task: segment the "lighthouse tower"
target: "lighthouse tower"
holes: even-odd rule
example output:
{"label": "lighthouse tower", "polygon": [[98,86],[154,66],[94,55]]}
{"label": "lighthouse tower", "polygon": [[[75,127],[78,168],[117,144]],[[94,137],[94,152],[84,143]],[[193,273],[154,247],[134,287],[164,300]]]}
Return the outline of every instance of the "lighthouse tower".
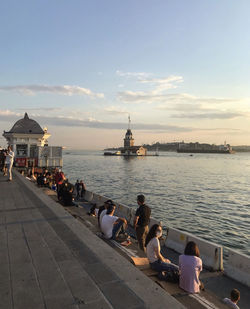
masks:
{"label": "lighthouse tower", "polygon": [[134,140],[131,129],[131,121],[130,116],[129,114],[128,121],[128,127],[127,131],[125,135],[124,142],[124,148],[129,148],[134,146]]}

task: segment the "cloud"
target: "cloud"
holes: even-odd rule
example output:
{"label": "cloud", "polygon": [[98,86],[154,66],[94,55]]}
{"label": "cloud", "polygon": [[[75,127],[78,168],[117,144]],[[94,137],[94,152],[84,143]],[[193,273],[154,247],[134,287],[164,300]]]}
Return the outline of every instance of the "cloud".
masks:
{"label": "cloud", "polygon": [[142,80],[140,80],[140,83],[155,85],[155,89],[151,91],[151,93],[156,95],[161,93],[165,91],[170,89],[174,89],[178,87],[177,83],[179,83],[183,82],[183,77],[181,76],[175,76],[173,75],[168,77],[162,78],[149,78]]}
{"label": "cloud", "polygon": [[[127,130],[127,123],[115,122],[107,122],[99,121],[93,118],[84,119],[80,119],[75,117],[67,117],[63,116],[49,117],[41,115],[33,116],[35,115],[29,115],[31,119],[36,120],[40,125],[45,126],[52,125],[50,126],[69,127],[82,127],[98,129],[123,130]],[[185,126],[177,126],[164,124],[146,123],[133,123],[132,129],[135,130],[145,131],[153,133],[157,132],[168,133],[182,133],[196,131],[209,131],[234,132],[239,132],[241,131],[233,128],[200,128]],[[13,122],[8,126],[11,127],[14,122],[24,116],[8,110],[0,110],[0,120],[4,121]],[[8,130],[8,128],[5,129]]]}
{"label": "cloud", "polygon": [[[246,100],[242,99],[225,98],[201,97],[197,97],[193,95],[185,94],[172,94],[167,96],[165,102],[157,106],[156,109],[170,111],[179,112],[181,113],[176,113],[168,115],[172,118],[201,119],[231,119],[239,117],[249,117],[250,115],[249,111],[241,107],[239,111],[233,107],[240,104],[246,102]],[[231,109],[226,108],[229,105],[231,105]]]}
{"label": "cloud", "polygon": [[84,95],[88,96],[92,98],[103,98],[105,94],[101,93],[95,93],[93,92],[89,89],[78,86],[66,85],[59,86],[39,85],[18,85],[14,86],[2,86],[0,87],[0,91],[11,92],[16,92],[25,95],[34,95],[38,93],[49,93],[63,95],[71,96],[74,95]]}
{"label": "cloud", "polygon": [[245,117],[246,115],[246,114],[239,112],[214,112],[194,113],[190,112],[192,113],[184,113],[171,115],[171,118],[178,118],[197,119],[231,119],[241,117]]}
{"label": "cloud", "polygon": [[[60,126],[71,127],[84,127],[100,129],[125,130],[127,129],[127,123],[115,122],[107,122],[99,121],[95,119],[91,118],[87,119],[80,119],[73,117],[58,116],[54,117],[50,117],[38,115],[34,117],[32,115],[28,115],[43,126],[46,125]],[[144,130],[149,131],[160,130],[163,132],[181,132],[192,131],[193,129],[189,127],[184,127],[174,126],[162,124],[135,123],[133,125],[133,129],[138,130]],[[14,122],[24,116],[17,113],[6,110],[8,111],[0,111],[0,120],[5,121],[10,121]],[[12,123],[10,126],[14,125]]]}
{"label": "cloud", "polygon": [[104,107],[104,112],[111,115],[121,115],[128,114],[130,113],[122,108],[114,106],[110,106],[105,108]]}
{"label": "cloud", "polygon": [[125,72],[118,70],[116,71],[116,75],[117,75],[121,77],[134,78],[141,79],[146,78],[152,75],[151,73],[141,72]]}
{"label": "cloud", "polygon": [[60,107],[54,107],[56,108],[50,107],[52,108],[48,107],[37,107],[31,108],[33,107],[29,108],[31,107],[27,108],[18,108],[18,110],[23,111],[58,111],[63,109]]}
{"label": "cloud", "polygon": [[138,79],[139,83],[144,84],[150,85],[154,88],[153,89],[149,91],[126,91],[118,92],[118,99],[126,103],[148,103],[161,102],[165,100],[169,95],[167,92],[169,89],[173,89],[177,88],[179,83],[183,82],[183,77],[181,76],[176,76],[172,75],[164,78],[150,78]]}

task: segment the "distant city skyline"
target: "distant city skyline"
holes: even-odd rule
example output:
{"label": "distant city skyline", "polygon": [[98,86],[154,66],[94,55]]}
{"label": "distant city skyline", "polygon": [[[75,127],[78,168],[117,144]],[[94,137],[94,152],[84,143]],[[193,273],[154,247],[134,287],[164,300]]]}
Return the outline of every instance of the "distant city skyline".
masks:
{"label": "distant city skyline", "polygon": [[[249,1],[206,1],[190,0],[170,1],[160,0],[117,1],[77,0],[71,2],[65,1],[35,1],[28,0],[2,3],[0,13],[1,41],[0,56],[0,131],[9,130],[17,119],[21,118],[26,112],[43,127],[47,127],[52,136],[49,142],[54,145],[60,145],[77,149],[98,149],[121,146],[128,123],[128,115],[131,114],[131,126],[136,144],[179,141],[194,141],[223,144],[225,140],[232,145],[250,144],[250,69],[250,56],[248,52],[250,45],[250,39],[247,33],[250,23],[248,15],[250,5]],[[6,145],[1,135],[0,145]]]}

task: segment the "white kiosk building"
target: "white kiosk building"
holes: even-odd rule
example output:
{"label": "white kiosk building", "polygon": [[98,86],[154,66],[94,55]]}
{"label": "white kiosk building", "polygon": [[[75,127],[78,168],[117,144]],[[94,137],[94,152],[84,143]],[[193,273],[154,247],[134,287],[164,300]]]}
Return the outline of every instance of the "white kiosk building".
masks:
{"label": "white kiosk building", "polygon": [[16,166],[23,167],[33,166],[44,167],[49,167],[62,166],[62,147],[48,146],[48,139],[51,135],[47,132],[47,128],[42,129],[40,125],[34,120],[29,118],[28,114],[26,112],[23,118],[17,121],[9,131],[4,131],[3,136],[6,138],[8,145],[12,146],[12,148],[15,154],[15,162]]}

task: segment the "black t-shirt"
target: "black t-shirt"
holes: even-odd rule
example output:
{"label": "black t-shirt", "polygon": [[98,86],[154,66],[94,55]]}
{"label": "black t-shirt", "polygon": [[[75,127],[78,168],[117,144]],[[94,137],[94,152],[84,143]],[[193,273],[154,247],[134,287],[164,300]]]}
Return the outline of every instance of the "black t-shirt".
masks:
{"label": "black t-shirt", "polygon": [[144,204],[145,205],[140,205],[138,209],[136,210],[136,214],[134,215],[139,216],[139,218],[137,224],[139,226],[144,226],[148,225],[150,220],[151,210],[148,206]]}

